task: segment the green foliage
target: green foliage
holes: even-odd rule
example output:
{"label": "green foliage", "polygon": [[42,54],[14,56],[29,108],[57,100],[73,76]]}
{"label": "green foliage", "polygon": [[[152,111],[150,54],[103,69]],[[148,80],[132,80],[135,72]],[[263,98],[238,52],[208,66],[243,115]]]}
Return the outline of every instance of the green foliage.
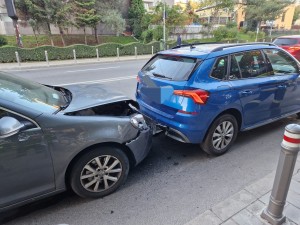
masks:
{"label": "green foliage", "polygon": [[48,53],[49,60],[58,60],[73,59],[73,49],[77,50],[76,51],[77,58],[92,58],[96,57],[96,48],[98,48],[100,57],[116,56],[118,47],[121,55],[134,55],[136,46],[138,51],[137,51],[139,55],[146,54],[151,54],[153,45],[155,53],[159,51],[159,42],[155,42],[147,44],[147,45],[136,42],[131,44],[123,45],[115,43],[110,43],[102,44],[97,46],[77,45],[70,46],[62,48],[58,47],[48,46],[44,46],[30,49],[8,46],[0,47],[0,63],[16,62],[15,55],[16,50],[19,54],[22,62],[29,61],[45,61],[45,52],[47,49]]}
{"label": "green foliage", "polygon": [[236,28],[237,26],[236,22],[228,22],[226,25],[227,28]]}
{"label": "green foliage", "polygon": [[129,19],[129,23],[134,34],[137,38],[140,38],[143,31],[142,26],[143,16],[144,16],[146,11],[144,7],[144,4],[142,0],[132,0],[131,3],[128,14]]}
{"label": "green foliage", "polygon": [[3,46],[8,44],[8,43],[5,37],[4,36],[0,36],[0,46]]}
{"label": "green foliage", "polygon": [[[161,26],[157,26],[153,31],[153,40],[157,41],[161,41],[159,40],[163,39],[163,27]],[[167,30],[166,33],[168,33]],[[166,38],[167,40],[167,37]]]}
{"label": "green foliage", "polygon": [[142,33],[141,37],[144,43],[148,43],[152,41],[153,39],[153,30],[149,29],[151,30],[146,30]]}
{"label": "green foliage", "polygon": [[215,37],[216,41],[229,40],[236,39],[238,34],[238,32],[237,28],[229,28],[222,26],[213,31],[214,39]]}
{"label": "green foliage", "polygon": [[274,20],[280,16],[286,9],[285,8],[295,2],[295,0],[264,0],[266,1],[258,0],[247,0],[247,7],[245,8],[246,18],[248,20],[254,20],[260,23],[261,21]]}
{"label": "green foliage", "polygon": [[256,32],[252,31],[248,31],[247,34],[251,39],[254,39],[256,35]]}
{"label": "green foliage", "polygon": [[104,23],[111,26],[111,29],[116,32],[117,36],[119,36],[125,29],[126,22],[125,21],[122,17],[121,13],[116,10],[112,10],[103,20]]}

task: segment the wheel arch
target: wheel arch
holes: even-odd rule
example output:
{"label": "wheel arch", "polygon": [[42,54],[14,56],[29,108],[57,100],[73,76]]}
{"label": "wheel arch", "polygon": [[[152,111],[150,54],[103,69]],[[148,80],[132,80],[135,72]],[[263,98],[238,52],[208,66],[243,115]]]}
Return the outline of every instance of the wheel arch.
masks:
{"label": "wheel arch", "polygon": [[118,148],[124,152],[128,159],[130,168],[132,168],[135,164],[136,166],[136,161],[134,156],[130,149],[126,146],[119,143],[113,142],[107,142],[103,143],[100,143],[92,145],[82,150],[77,154],[75,155],[68,165],[65,174],[65,184],[68,189],[70,188],[70,175],[73,167],[80,157],[96,148],[107,147],[114,147]]}

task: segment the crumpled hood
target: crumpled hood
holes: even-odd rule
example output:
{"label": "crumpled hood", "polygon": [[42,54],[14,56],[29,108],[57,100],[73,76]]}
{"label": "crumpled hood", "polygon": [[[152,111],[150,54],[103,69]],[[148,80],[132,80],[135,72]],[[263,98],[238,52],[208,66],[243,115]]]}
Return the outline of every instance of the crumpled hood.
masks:
{"label": "crumpled hood", "polygon": [[93,107],[101,105],[103,105],[115,102],[127,100],[131,100],[130,99],[121,93],[113,91],[112,89],[104,85],[98,84],[82,84],[78,85],[74,85],[66,86],[64,87],[72,93],[72,100],[68,107],[62,112],[66,113],[73,112]]}

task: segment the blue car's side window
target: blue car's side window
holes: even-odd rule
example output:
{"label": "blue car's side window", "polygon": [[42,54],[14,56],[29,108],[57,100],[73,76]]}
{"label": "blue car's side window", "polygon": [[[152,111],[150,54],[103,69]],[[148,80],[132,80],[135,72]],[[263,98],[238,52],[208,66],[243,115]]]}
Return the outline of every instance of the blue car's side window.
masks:
{"label": "blue car's side window", "polygon": [[211,73],[211,77],[221,80],[225,79],[227,74],[228,62],[228,56],[223,57],[219,58],[218,58],[215,63]]}
{"label": "blue car's side window", "polygon": [[278,49],[264,49],[263,51],[267,56],[270,62],[275,75],[282,75],[299,73],[299,69],[297,64],[293,58],[283,51]]}

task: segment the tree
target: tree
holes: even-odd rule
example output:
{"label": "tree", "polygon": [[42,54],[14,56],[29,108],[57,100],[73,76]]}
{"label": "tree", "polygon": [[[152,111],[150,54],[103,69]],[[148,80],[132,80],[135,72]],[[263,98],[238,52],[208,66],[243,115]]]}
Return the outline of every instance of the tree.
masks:
{"label": "tree", "polygon": [[142,0],[132,0],[131,3],[129,10],[128,16],[129,18],[129,23],[132,30],[134,34],[137,38],[140,38],[143,31],[141,26],[143,18],[144,14],[145,16],[146,11]]}
{"label": "tree", "polygon": [[40,31],[40,26],[38,22],[39,21],[37,21],[33,19],[29,19],[28,22],[31,27],[32,27],[36,42],[37,47],[39,44],[37,36],[37,32],[39,35]]}
{"label": "tree", "polygon": [[[94,28],[98,24],[100,20],[100,16],[98,15],[97,14],[95,7],[96,4],[96,0],[75,0],[73,6],[73,7],[75,14],[75,23],[77,27],[79,27],[83,28],[84,32],[85,40],[85,44],[87,44],[86,26],[87,27],[89,27]],[[97,36],[96,38],[95,37],[97,43]]]}
{"label": "tree", "polygon": [[124,31],[126,22],[125,21],[122,17],[121,13],[116,10],[111,10],[109,14],[103,19],[103,22],[109,26],[111,26],[111,29],[116,32],[117,37],[118,35]]}
{"label": "tree", "polygon": [[47,17],[53,24],[59,28],[59,30],[63,46],[65,46],[64,33],[63,31],[68,27],[73,24],[71,21],[71,12],[72,8],[71,5],[68,0],[44,0],[46,13],[47,13]]}
{"label": "tree", "polygon": [[248,6],[245,9],[246,16],[246,20],[251,20],[256,22],[258,29],[260,26],[261,22],[269,20],[274,20],[276,19],[285,12],[287,6],[291,5],[296,1],[294,0],[267,0],[263,1],[259,0],[248,0],[244,3]]}

